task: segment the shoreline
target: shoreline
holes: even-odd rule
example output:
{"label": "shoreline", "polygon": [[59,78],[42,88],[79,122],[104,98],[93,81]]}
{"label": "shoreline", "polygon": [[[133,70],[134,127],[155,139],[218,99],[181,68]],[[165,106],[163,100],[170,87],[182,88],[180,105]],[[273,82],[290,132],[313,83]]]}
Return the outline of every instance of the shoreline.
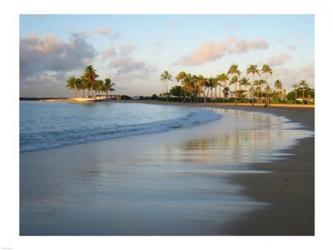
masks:
{"label": "shoreline", "polygon": [[256,105],[252,108],[251,104],[238,105],[221,103],[190,103],[168,102],[163,101],[143,100],[128,100],[124,101],[118,101],[116,102],[137,103],[147,104],[164,105],[169,105],[195,107],[206,107],[213,108],[228,109],[248,111],[252,111],[266,113],[270,113],[274,115],[283,116],[292,121],[297,123],[301,123],[304,127],[309,130],[314,131],[314,117],[315,107],[312,105],[301,105],[297,106],[291,105],[281,105],[283,104],[275,105],[271,105],[268,107],[264,107],[262,103],[262,105]]}
{"label": "shoreline", "polygon": [[114,100],[110,97],[104,96],[97,96],[95,97],[80,97],[56,98],[47,98],[49,97],[43,98],[20,98],[20,101],[31,101],[50,102],[71,103],[84,103],[99,102],[110,101]]}
{"label": "shoreline", "polygon": [[[231,227],[230,235],[305,235],[310,236],[315,235],[315,217],[314,213],[315,209],[315,195],[314,191],[315,187],[314,172],[314,143],[315,137],[311,137],[298,140],[297,144],[281,152],[288,155],[282,158],[266,163],[249,164],[248,168],[251,170],[267,170],[271,173],[261,174],[244,174],[231,177],[234,182],[245,186],[243,193],[251,197],[260,201],[267,202],[271,204],[268,208],[252,212],[241,219]],[[176,103],[171,105],[206,107],[262,112],[285,117],[291,121],[301,124],[303,128],[314,132],[314,109],[309,109],[289,107],[282,107],[270,106],[266,108],[261,107],[225,105],[208,103],[206,104],[182,104]],[[167,105],[167,103],[154,101],[137,101],[141,103],[163,105]]]}
{"label": "shoreline", "polygon": [[[55,102],[76,103],[99,102],[105,102],[103,101],[110,102],[108,101],[115,102],[128,102],[141,103],[167,105],[174,105],[197,106],[205,106],[210,107],[208,106],[230,107],[252,107],[250,108],[257,107],[264,108],[265,103],[255,103],[253,107],[251,103],[237,103],[237,106],[233,103],[225,103],[221,102],[213,103],[215,102],[201,103],[191,103],[175,102],[171,102],[155,100],[117,100],[110,98],[104,97],[80,97],[58,98],[20,98],[20,101],[34,101]],[[303,109],[307,109],[311,110],[315,108],[315,105],[309,104],[270,104],[268,108],[288,108]]]}
{"label": "shoreline", "polygon": [[[260,103],[256,103],[253,107],[251,103],[239,103],[236,105],[233,103],[194,103],[172,102],[153,100],[118,100],[114,102],[118,102],[137,103],[147,104],[166,105],[177,106],[200,107],[207,107],[227,109],[238,109],[246,111],[262,111],[266,112],[272,110],[294,110],[315,111],[315,105],[303,104],[271,104],[267,107],[264,107],[264,104]],[[288,116],[287,112],[285,116]]]}

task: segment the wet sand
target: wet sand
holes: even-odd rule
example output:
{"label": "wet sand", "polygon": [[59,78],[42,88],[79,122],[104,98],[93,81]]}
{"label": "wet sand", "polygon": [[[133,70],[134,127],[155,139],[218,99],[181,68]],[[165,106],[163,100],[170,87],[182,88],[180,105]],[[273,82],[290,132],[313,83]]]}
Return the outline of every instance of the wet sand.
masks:
{"label": "wet sand", "polygon": [[[234,110],[229,106],[224,113],[223,122],[214,122],[201,126],[157,134],[138,136],[27,153],[20,154],[20,235],[312,235],[314,231],[313,223],[314,217],[314,140],[308,133],[292,128],[286,128],[282,118]],[[238,109],[262,111],[285,117],[305,125],[304,129],[314,131],[313,110],[273,109],[238,107]],[[238,118],[237,127],[232,121]]]}
{"label": "wet sand", "polygon": [[[282,151],[289,155],[285,158],[266,163],[259,163],[248,165],[249,169],[265,169],[271,171],[264,174],[248,175],[244,174],[238,175],[232,177],[235,182],[243,185],[246,187],[242,192],[247,195],[256,199],[270,203],[270,205],[261,210],[251,212],[239,219],[238,223],[233,224],[230,228],[230,234],[235,235],[315,235],[315,220],[314,216],[315,210],[314,163],[315,165],[314,154],[315,150],[313,137],[298,140],[298,144]],[[249,107],[230,105],[208,103],[210,104],[179,104],[182,105],[187,105],[251,111],[274,114],[285,117],[292,121],[300,124],[306,129],[314,132],[314,107],[272,106],[267,108],[259,107]]]}
{"label": "wet sand", "polygon": [[[234,180],[239,183],[247,187],[244,191],[245,194],[260,200],[269,202],[271,205],[265,209],[256,211],[248,214],[245,219],[240,221],[234,225],[231,229],[232,234],[239,235],[315,235],[315,222],[314,213],[315,209],[314,164],[314,137],[298,140],[298,145],[283,151],[290,155],[285,159],[277,160],[268,164],[262,163],[256,164],[250,167],[256,169],[264,168],[272,171],[264,175],[249,175],[235,176]],[[294,109],[283,109],[269,108],[263,112],[268,112],[286,117],[292,121],[300,123],[306,128],[314,132],[314,110]]]}

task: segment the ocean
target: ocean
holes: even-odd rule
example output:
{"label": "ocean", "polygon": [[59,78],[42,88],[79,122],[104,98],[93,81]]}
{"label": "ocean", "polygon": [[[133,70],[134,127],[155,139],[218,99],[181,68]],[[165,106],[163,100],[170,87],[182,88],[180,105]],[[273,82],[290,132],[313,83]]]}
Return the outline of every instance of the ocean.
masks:
{"label": "ocean", "polygon": [[33,101],[20,101],[20,152],[28,152],[61,147],[89,142],[106,140],[129,136],[155,133],[164,132],[176,129],[190,127],[203,124],[214,120],[221,119],[222,115],[207,109],[190,108],[186,107],[151,105],[145,104],[105,102],[88,104],[81,104]]}

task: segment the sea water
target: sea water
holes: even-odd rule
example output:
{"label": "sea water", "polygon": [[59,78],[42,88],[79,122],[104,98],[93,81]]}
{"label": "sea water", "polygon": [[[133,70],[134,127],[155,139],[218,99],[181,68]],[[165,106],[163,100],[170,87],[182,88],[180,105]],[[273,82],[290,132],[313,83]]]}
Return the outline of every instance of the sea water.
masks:
{"label": "sea water", "polygon": [[34,101],[20,101],[20,152],[36,151],[46,149],[62,147],[68,145],[79,144],[89,142],[106,140],[129,136],[156,133],[169,131],[174,129],[190,127],[202,124],[219,119],[223,116],[210,110],[194,108],[187,108],[175,106],[166,106],[130,103],[121,103],[107,102],[86,104]]}

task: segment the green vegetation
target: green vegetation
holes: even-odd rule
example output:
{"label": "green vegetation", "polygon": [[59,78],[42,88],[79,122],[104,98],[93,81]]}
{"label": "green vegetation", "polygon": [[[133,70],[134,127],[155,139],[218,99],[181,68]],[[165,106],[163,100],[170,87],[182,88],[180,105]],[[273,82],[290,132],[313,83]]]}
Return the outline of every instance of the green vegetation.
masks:
{"label": "green vegetation", "polygon": [[67,81],[67,85],[66,87],[72,91],[73,91],[74,95],[77,96],[89,97],[92,96],[101,95],[101,93],[105,93],[105,95],[109,95],[109,93],[111,93],[116,90],[114,89],[115,83],[113,82],[111,77],[109,78],[105,78],[103,82],[103,80],[99,80],[96,72],[96,68],[95,70],[92,65],[88,65],[85,69],[83,73],[80,77],[71,76]]}
{"label": "green vegetation", "polygon": [[[179,72],[177,75],[173,76],[166,70],[159,76],[163,84],[163,90],[161,94],[148,97],[141,96],[140,99],[147,99],[173,101],[194,102],[218,102],[233,103],[237,106],[237,103],[261,103],[267,106],[272,103],[276,104],[280,103],[293,104],[314,104],[315,92],[313,88],[310,88],[308,82],[304,80],[292,85],[293,89],[288,93],[280,79],[272,79],[273,71],[269,65],[265,64],[260,68],[256,65],[249,65],[246,70],[245,74],[242,74],[237,64],[234,64],[229,67],[228,71],[220,74],[215,77],[206,77],[202,75],[191,74],[183,71]],[[92,97],[103,93],[107,96],[116,90],[114,88],[115,84],[110,77],[99,81],[97,72],[92,65],[88,65],[85,69],[82,75],[78,77],[72,76],[67,79],[67,88],[71,90],[75,96]],[[179,85],[173,86],[169,91],[168,82],[175,80]],[[132,98],[124,95],[119,98],[125,100]]]}
{"label": "green vegetation", "polygon": [[293,85],[293,90],[288,93],[284,87],[282,81],[278,79],[272,80],[273,70],[269,65],[265,64],[260,68],[256,65],[248,65],[245,76],[241,77],[242,74],[237,64],[232,64],[226,73],[222,73],[214,77],[206,77],[199,75],[192,74],[182,71],[175,76],[175,80],[180,84],[173,87],[168,92],[167,81],[172,81],[173,77],[168,71],[164,71],[161,75],[161,79],[166,86],[165,90],[160,96],[154,95],[154,100],[158,99],[163,100],[166,95],[166,100],[177,101],[206,102],[217,102],[240,103],[263,103],[266,107],[271,103],[283,103],[314,104],[314,89],[309,87],[309,85],[305,80]]}

